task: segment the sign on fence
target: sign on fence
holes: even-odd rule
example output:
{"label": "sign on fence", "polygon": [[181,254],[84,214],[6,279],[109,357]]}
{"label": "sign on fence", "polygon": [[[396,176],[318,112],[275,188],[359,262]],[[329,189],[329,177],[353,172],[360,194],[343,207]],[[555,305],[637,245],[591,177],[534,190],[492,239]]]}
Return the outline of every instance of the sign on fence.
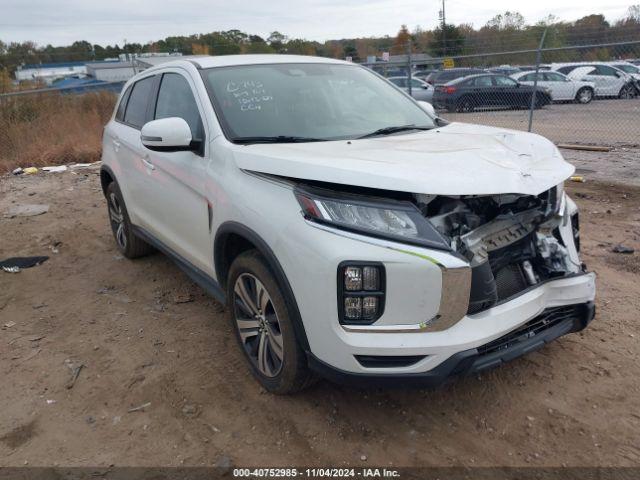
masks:
{"label": "sign on fence", "polygon": [[449,69],[454,68],[455,64],[454,59],[452,58],[444,58],[443,61],[443,68],[445,69]]}
{"label": "sign on fence", "polygon": [[382,60],[386,62],[390,61],[389,60],[389,52],[383,52],[382,55]]}

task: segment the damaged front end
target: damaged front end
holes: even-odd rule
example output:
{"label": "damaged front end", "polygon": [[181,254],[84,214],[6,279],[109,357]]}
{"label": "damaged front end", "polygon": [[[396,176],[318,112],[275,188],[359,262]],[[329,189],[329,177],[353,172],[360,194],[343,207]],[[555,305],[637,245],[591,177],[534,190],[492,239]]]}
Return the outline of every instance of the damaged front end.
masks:
{"label": "damaged front end", "polygon": [[436,196],[420,194],[414,195],[414,201],[421,212],[449,243],[452,249],[468,261],[472,269],[469,302],[467,314],[479,313],[546,281],[579,273],[584,270],[578,259],[579,239],[578,212],[569,213],[563,189],[560,184],[538,195],[505,194],[482,196]]}

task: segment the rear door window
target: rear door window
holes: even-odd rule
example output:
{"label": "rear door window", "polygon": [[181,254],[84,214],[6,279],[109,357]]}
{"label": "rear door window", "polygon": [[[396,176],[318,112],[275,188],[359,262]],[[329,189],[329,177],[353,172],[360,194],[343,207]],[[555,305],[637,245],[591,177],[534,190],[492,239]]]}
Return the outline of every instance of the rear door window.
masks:
{"label": "rear door window", "polygon": [[492,82],[492,77],[488,76],[481,76],[483,77],[478,77],[473,80],[473,85],[477,87],[490,87],[493,85]]}
{"label": "rear door window", "polygon": [[606,76],[617,77],[617,72],[614,68],[604,65],[599,65],[595,66],[596,69],[595,74],[598,75]]}
{"label": "rear door window", "polygon": [[513,87],[517,86],[517,82],[514,80],[508,77],[500,76],[494,76],[493,80],[496,86],[507,87]]}
{"label": "rear door window", "polygon": [[125,120],[124,119],[125,111],[130,94],[131,94],[132,86],[129,86],[125,92],[122,96],[116,112],[115,119],[121,122]]}
{"label": "rear door window", "polygon": [[555,72],[546,72],[543,74],[546,81],[557,82],[565,82],[566,78],[560,74]]}
{"label": "rear door window", "polygon": [[147,112],[150,98],[154,83],[155,77],[151,76],[143,79],[134,84],[126,106],[126,112],[124,118],[124,122],[132,127],[140,129],[148,120],[147,117]]}

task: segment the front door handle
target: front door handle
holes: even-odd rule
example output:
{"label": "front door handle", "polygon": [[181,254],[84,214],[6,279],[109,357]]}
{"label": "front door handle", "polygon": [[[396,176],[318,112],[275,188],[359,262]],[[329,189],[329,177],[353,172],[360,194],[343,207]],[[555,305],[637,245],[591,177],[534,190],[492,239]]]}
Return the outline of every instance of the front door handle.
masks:
{"label": "front door handle", "polygon": [[155,166],[145,157],[144,158],[143,156],[142,161],[147,168],[151,170],[155,170]]}
{"label": "front door handle", "polygon": [[118,140],[114,139],[112,139],[112,142],[114,146],[114,149],[116,152],[119,151],[121,144]]}

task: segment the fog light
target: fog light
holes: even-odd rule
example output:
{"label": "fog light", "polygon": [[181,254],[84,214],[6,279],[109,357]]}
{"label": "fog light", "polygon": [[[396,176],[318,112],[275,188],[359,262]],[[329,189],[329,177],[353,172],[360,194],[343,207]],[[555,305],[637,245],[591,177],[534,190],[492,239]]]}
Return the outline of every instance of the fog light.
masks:
{"label": "fog light", "polygon": [[377,267],[369,266],[363,267],[363,289],[367,291],[375,291],[379,290],[379,271]]}
{"label": "fog light", "polygon": [[344,301],[344,314],[346,319],[355,320],[362,318],[362,303],[360,297],[346,297]]}
{"label": "fog light", "polygon": [[344,271],[344,283],[346,291],[357,291],[362,290],[362,269],[359,267],[346,267]]}
{"label": "fog light", "polygon": [[362,317],[365,319],[373,319],[377,317],[378,309],[378,297],[364,297],[362,300]]}
{"label": "fog light", "polygon": [[386,273],[384,265],[380,262],[356,261],[347,261],[341,263],[338,267],[337,283],[339,323],[352,325],[361,324],[371,324],[380,319],[383,314],[385,307]]}

